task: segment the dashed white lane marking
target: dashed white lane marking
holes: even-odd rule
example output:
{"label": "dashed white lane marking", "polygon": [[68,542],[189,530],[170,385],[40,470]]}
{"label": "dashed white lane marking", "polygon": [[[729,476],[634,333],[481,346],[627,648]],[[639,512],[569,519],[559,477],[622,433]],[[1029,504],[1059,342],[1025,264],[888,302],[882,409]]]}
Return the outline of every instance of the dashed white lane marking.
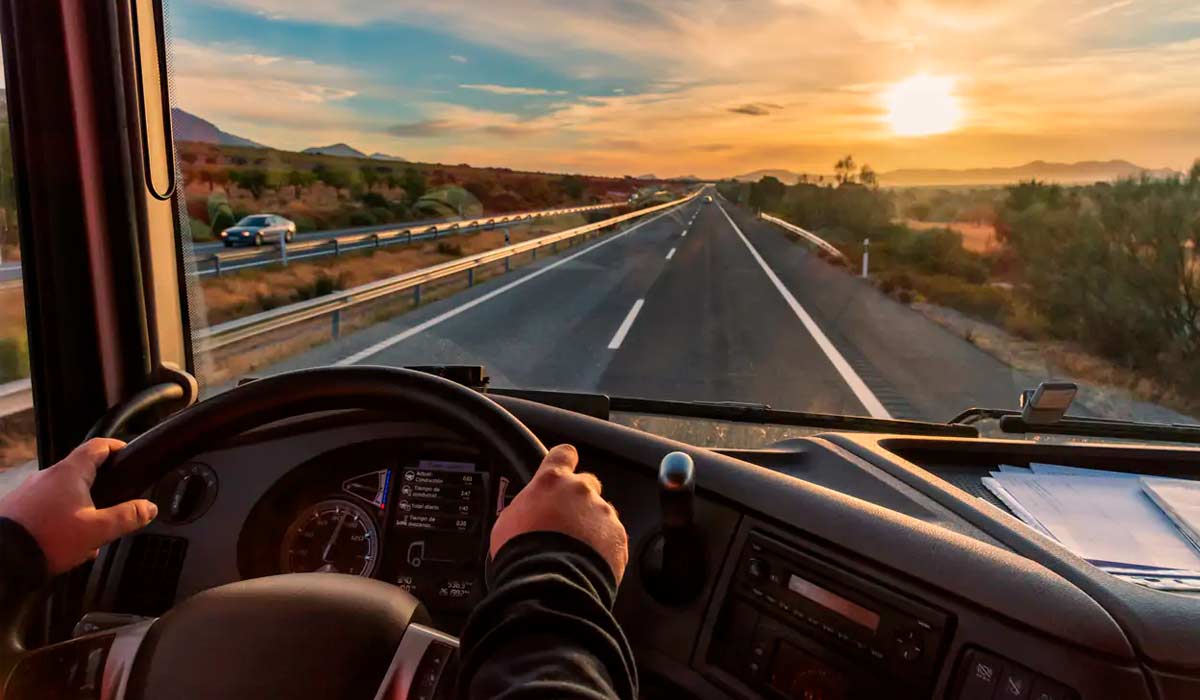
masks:
{"label": "dashed white lane marking", "polygon": [[622,238],[646,225],[674,212],[673,208],[656,215],[581,251],[554,262],[527,275],[441,314],[335,362],[337,366],[353,365],[407,339],[503,294],[558,267]]}
{"label": "dashed white lane marking", "polygon": [[721,211],[735,232],[750,252],[752,256],[827,357],[836,370],[870,415],[875,418],[891,419],[891,415],[828,338],[808,313],[799,303],[757,251],[722,206]]}
{"label": "dashed white lane marking", "polygon": [[672,248],[666,255],[665,258],[666,260],[670,260],[674,255],[676,252],[676,248]]}
{"label": "dashed white lane marking", "polygon": [[615,350],[619,348],[632,326],[645,301],[644,299],[638,299],[633,305],[607,346],[611,350]]}

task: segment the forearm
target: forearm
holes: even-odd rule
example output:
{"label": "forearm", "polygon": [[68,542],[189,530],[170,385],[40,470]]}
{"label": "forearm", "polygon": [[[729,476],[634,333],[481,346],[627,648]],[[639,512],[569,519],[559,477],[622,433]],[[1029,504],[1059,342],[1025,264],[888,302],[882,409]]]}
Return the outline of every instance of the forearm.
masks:
{"label": "forearm", "polygon": [[473,613],[463,633],[459,696],[465,698],[503,698],[507,700],[534,698],[618,698],[632,700],[637,695],[637,677],[631,650],[611,611],[617,589],[609,565],[588,545],[560,533],[536,532],[513,538],[498,552],[490,568],[492,592]]}

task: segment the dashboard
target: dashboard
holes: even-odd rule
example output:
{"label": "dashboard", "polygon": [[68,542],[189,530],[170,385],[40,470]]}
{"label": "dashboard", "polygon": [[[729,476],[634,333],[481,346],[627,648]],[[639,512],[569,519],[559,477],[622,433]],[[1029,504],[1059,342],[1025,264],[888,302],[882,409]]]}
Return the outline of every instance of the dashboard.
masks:
{"label": "dashboard", "polygon": [[[498,400],[549,445],[571,441],[581,452],[581,468],[599,476],[630,535],[631,559],[615,609],[639,662],[643,698],[912,698],[1048,700],[1119,698],[1167,700],[1200,696],[1200,601],[1195,596],[1144,589],[1101,573],[1045,538],[1032,534],[972,485],[995,464],[1038,461],[1200,476],[1200,450],[833,433],[785,442],[763,450],[706,450],[540,403],[501,396]],[[337,412],[295,419],[239,435],[180,466],[160,487],[165,514],[145,532],[122,542],[108,581],[94,581],[96,609],[152,616],[197,593],[221,584],[286,571],[337,571],[376,578],[412,591],[429,610],[434,628],[454,635],[484,591],[487,534],[515,489],[495,459],[441,425],[362,412]],[[656,595],[645,561],[662,526],[656,479],[658,462],[673,449],[687,451],[695,461],[694,537],[702,583],[688,600],[665,602]]]}

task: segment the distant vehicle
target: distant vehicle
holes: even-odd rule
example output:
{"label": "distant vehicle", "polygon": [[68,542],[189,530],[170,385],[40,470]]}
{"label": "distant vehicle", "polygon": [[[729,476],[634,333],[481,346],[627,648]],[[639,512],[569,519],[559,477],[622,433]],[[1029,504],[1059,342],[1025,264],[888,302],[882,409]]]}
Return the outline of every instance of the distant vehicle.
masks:
{"label": "distant vehicle", "polygon": [[706,195],[704,198],[703,202],[706,204],[712,203],[714,198],[710,195]]}
{"label": "distant vehicle", "polygon": [[296,232],[296,224],[281,216],[269,214],[258,214],[245,217],[235,225],[224,230],[219,234],[226,247],[232,247],[242,245],[251,245],[260,246],[268,242],[279,242],[282,235],[289,242],[293,240]]}

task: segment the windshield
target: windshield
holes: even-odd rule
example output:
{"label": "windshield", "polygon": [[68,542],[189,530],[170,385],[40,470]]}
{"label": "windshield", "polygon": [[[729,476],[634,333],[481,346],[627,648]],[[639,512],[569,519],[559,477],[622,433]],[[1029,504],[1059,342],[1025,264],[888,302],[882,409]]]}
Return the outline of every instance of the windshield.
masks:
{"label": "windshield", "polygon": [[[1018,408],[1019,393],[1051,378],[1080,384],[1072,414],[1187,424],[1200,414],[1200,114],[1200,13],[1190,1],[843,2],[492,2],[302,4],[269,0],[169,0],[173,127],[182,176],[195,354],[205,392],[221,391],[243,377],[326,364],[479,364],[499,386],[695,401],[764,403],[776,409],[943,421],[970,407]],[[295,224],[295,237],[238,249],[218,234],[233,223],[266,224],[262,211],[276,211]],[[384,292],[366,297],[350,292],[382,280]]]}
{"label": "windshield", "polygon": [[240,220],[237,225],[244,226],[269,226],[271,222],[270,218],[265,216],[249,216]]}

